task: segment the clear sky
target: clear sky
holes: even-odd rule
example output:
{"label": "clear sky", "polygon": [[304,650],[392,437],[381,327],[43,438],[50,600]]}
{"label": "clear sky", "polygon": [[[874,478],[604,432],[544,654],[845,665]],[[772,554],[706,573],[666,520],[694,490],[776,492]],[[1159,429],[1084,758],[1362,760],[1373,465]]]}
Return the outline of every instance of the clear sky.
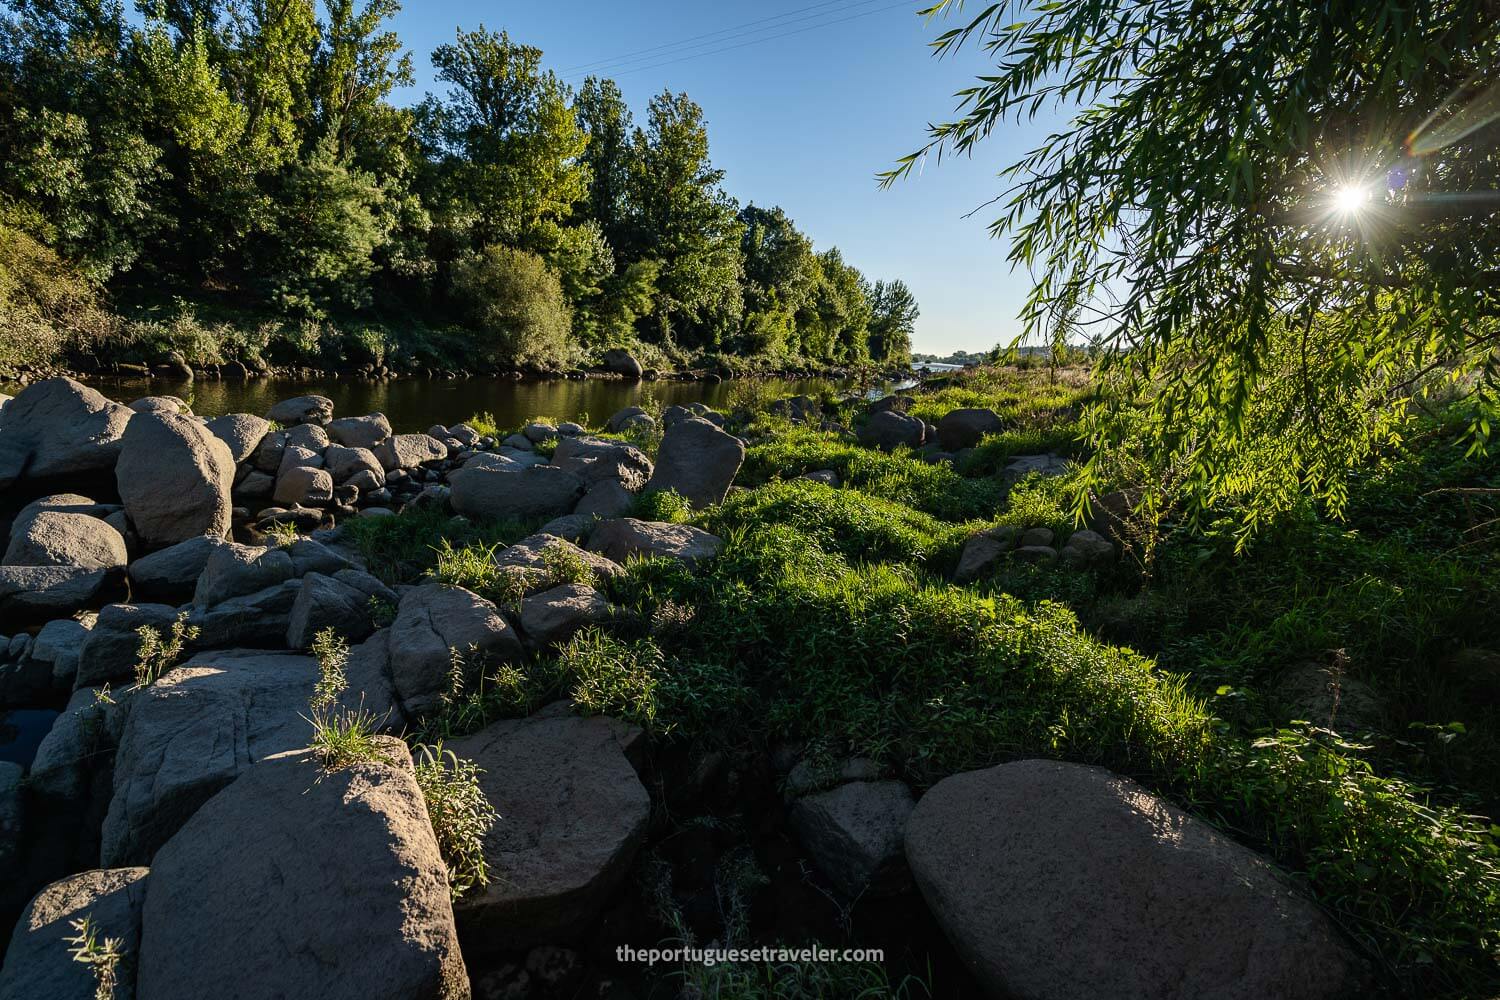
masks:
{"label": "clear sky", "polygon": [[1041,124],[999,130],[973,159],[945,160],[889,190],[879,190],[874,175],[920,145],[928,121],[948,118],[955,104],[952,94],[987,66],[978,50],[938,61],[926,44],[947,25],[927,23],[915,13],[925,4],[887,0],[718,0],[576,0],[541,3],[409,0],[394,26],[413,53],[418,82],[409,99],[435,89],[429,56],[434,47],[452,39],[456,27],[486,26],[544,50],[545,64],[575,86],[589,71],[616,79],[640,122],[650,97],[664,88],[687,92],[706,111],[713,161],[726,172],[725,186],[740,202],[782,206],[820,250],[835,245],[870,278],[903,278],[922,306],[913,348],[921,352],[977,351],[1014,338],[1030,277],[1009,267],[1004,244],[987,235],[992,209],[962,218],[1002,189],[996,172],[1035,144],[1045,131]]}

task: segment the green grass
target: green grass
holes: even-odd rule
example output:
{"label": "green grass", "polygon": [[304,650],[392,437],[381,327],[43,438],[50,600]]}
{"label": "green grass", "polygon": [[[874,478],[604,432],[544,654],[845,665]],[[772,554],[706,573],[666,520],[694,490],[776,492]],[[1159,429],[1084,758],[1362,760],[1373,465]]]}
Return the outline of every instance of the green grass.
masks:
{"label": "green grass", "polygon": [[343,527],[365,558],[371,572],[388,584],[411,583],[438,569],[440,557],[444,551],[509,545],[534,532],[541,522],[490,521],[476,522],[454,517],[436,508],[407,508],[395,517],[350,519]]}

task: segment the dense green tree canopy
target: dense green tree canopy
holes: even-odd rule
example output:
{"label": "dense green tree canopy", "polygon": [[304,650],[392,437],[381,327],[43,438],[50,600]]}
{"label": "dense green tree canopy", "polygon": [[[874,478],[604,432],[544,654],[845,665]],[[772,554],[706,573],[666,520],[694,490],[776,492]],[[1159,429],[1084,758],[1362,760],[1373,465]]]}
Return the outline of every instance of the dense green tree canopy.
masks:
{"label": "dense green tree canopy", "polygon": [[[390,27],[399,0],[142,0],[130,17],[119,0],[0,0],[0,238],[27,251],[0,263],[4,287],[54,286],[60,271],[119,310],[199,307],[293,321],[348,321],[357,327],[395,313],[453,330],[468,356],[487,364],[565,364],[603,346],[648,343],[670,352],[740,351],[775,362],[903,361],[902,341],[874,334],[874,287],[836,252],[815,256],[811,241],[778,209],[739,208],[713,163],[704,112],[687,95],[665,92],[652,99],[639,127],[614,81],[590,77],[576,93],[546,67],[542,51],[484,27],[460,31],[430,56],[443,92],[409,108],[392,102],[414,79],[413,58]],[[82,343],[72,334],[32,338],[35,345]]]}
{"label": "dense green tree canopy", "polygon": [[1060,106],[1068,123],[1004,171],[1010,182],[992,229],[1011,240],[1010,258],[1039,276],[1024,317],[1031,332],[1046,335],[1061,314],[1076,314],[1076,328],[1106,346],[1111,390],[1091,413],[1098,472],[1132,455],[1149,454],[1160,480],[1176,482],[1196,510],[1226,499],[1248,500],[1257,517],[1287,508],[1308,492],[1339,508],[1347,469],[1374,448],[1397,439],[1424,395],[1456,389],[1470,396],[1475,444],[1487,440],[1497,408],[1496,340],[1500,333],[1500,226],[1495,226],[1500,159],[1493,74],[1500,46],[1493,4],[1480,0],[1310,3],[1305,0],[1237,0],[1208,6],[1165,0],[1030,4],[1006,0],[968,11],[960,0],[941,0],[929,13],[963,16],[934,43],[940,53],[979,43],[997,66],[961,94],[957,118],[933,127],[929,143],[887,177],[901,176],[930,155],[975,153],[996,127]]}

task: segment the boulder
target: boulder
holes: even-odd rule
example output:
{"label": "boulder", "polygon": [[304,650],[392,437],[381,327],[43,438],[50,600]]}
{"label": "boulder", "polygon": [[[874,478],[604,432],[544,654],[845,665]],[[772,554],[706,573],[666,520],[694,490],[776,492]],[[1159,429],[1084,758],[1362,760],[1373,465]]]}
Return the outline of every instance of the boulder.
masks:
{"label": "boulder", "polygon": [[606,428],[613,433],[620,430],[626,421],[638,416],[649,415],[644,408],[637,406],[628,406],[614,413],[606,422]]}
{"label": "boulder", "polygon": [[504,447],[522,451],[529,452],[534,450],[533,444],[530,439],[521,434],[511,434],[504,439],[502,443]]}
{"label": "boulder", "polygon": [[609,622],[614,615],[614,609],[604,595],[588,586],[569,583],[523,599],[520,609],[520,623],[522,631],[538,648],[559,645],[584,628]]}
{"label": "boulder", "polygon": [[797,799],[790,810],[790,819],[803,845],[823,873],[849,898],[885,895],[901,892],[910,887],[911,879],[903,851],[905,826],[916,803],[908,787],[898,780],[879,781],[855,781]]}
{"label": "boulder", "polygon": [[[541,443],[554,439],[558,436],[558,430],[554,425],[540,421],[535,421],[527,424],[522,430],[522,434],[532,443]],[[465,442],[471,446],[473,442]]]}
{"label": "boulder", "polygon": [[14,532],[3,559],[4,565],[25,566],[80,566],[96,569],[110,569],[124,566],[128,561],[126,543],[120,532],[101,519],[83,514],[44,510],[29,518],[19,531]]}
{"label": "boulder", "polygon": [[1055,477],[1065,475],[1071,467],[1071,462],[1054,454],[1017,456],[1007,463],[1001,473],[1001,479],[1010,486],[1034,473],[1045,477]]}
{"label": "boulder", "polygon": [[334,409],[333,402],[326,397],[315,395],[307,395],[284,400],[274,405],[266,415],[268,420],[286,426],[308,423],[327,425],[332,419]]}
{"label": "boulder", "polygon": [[694,509],[702,509],[722,502],[745,457],[744,443],[705,419],[694,418],[677,421],[665,434],[661,443],[654,472],[644,489],[648,491],[673,490],[684,497]]}
{"label": "boulder", "polygon": [[230,527],[231,493],[236,465],[228,447],[201,424],[187,417],[162,414],[141,414],[131,420],[124,435],[116,475],[119,492],[132,525],[143,544],[152,547],[168,546],[202,534],[224,536]]}
{"label": "boulder", "polygon": [[914,398],[910,396],[895,394],[883,397],[869,404],[867,412],[873,415],[882,412],[892,411],[904,414],[909,410]]}
{"label": "boulder", "polygon": [[111,402],[101,394],[67,377],[43,380],[26,387],[0,410],[0,493],[24,475],[36,478],[71,476],[113,468],[120,453],[123,435],[134,414],[127,407]]}
{"label": "boulder", "polygon": [[1113,565],[1116,557],[1113,543],[1102,535],[1091,530],[1083,529],[1072,533],[1059,553],[1060,563],[1076,569],[1105,569]]}
{"label": "boulder", "polygon": [[470,672],[476,672],[482,660],[501,663],[519,661],[523,652],[516,632],[499,613],[494,604],[463,588],[434,583],[413,587],[402,594],[394,621],[389,630],[390,679],[406,713],[414,718],[435,707],[450,684],[451,650],[464,656]]}
{"label": "boulder", "polygon": [[622,518],[601,522],[589,539],[588,548],[604,555],[617,563],[623,563],[633,557],[669,557],[691,565],[716,556],[722,544],[721,539],[700,529],[686,525]]}
{"label": "boulder", "polygon": [[36,634],[28,655],[32,661],[49,665],[54,688],[61,691],[67,691],[73,688],[81,652],[90,632],[90,625],[71,618],[61,618],[49,622]]}
{"label": "boulder", "polygon": [[464,468],[450,475],[451,501],[454,511],[475,518],[505,519],[550,518],[571,512],[584,490],[583,481],[571,472],[552,466],[535,466],[514,471],[483,468]]}
{"label": "boulder", "polygon": [[575,422],[565,421],[558,424],[557,430],[560,436],[571,437],[582,435],[587,433],[586,428]]}
{"label": "boulder", "polygon": [[1387,714],[1384,702],[1371,686],[1353,676],[1345,669],[1332,667],[1316,661],[1305,661],[1283,671],[1273,691],[1275,700],[1280,702],[1290,717],[1311,722],[1318,726],[1353,735],[1381,730]]}
{"label": "boulder", "polygon": [[552,464],[575,474],[587,485],[611,479],[621,482],[628,491],[635,492],[644,487],[654,471],[652,464],[645,454],[633,446],[619,442],[581,436],[562,439],[552,457]]}
{"label": "boulder", "polygon": [[574,509],[575,514],[593,515],[602,518],[610,518],[624,516],[634,507],[635,496],[626,489],[619,480],[602,480],[590,487]]}
{"label": "boulder", "polygon": [[72,493],[45,495],[29,503],[18,512],[12,522],[9,537],[13,539],[23,532],[34,518],[43,512],[68,513],[89,516],[103,519],[121,509],[117,506],[97,503],[88,497]]}
{"label": "boulder", "polygon": [[289,626],[290,615],[300,588],[300,581],[290,578],[280,584],[244,596],[232,598],[207,608],[196,608],[189,619],[189,624],[198,628],[201,634],[196,646],[226,648],[236,646],[263,647],[280,647]]}
{"label": "boulder", "polygon": [[139,654],[141,639],[138,631],[143,627],[152,627],[165,636],[178,615],[178,608],[161,604],[110,604],[102,608],[80,649],[75,684],[79,689],[132,678]]}
{"label": "boulder", "polygon": [[327,426],[327,433],[331,439],[341,445],[352,448],[373,449],[392,435],[392,427],[384,414],[376,412],[365,416],[339,418],[331,421]]}
{"label": "boulder", "polygon": [[287,437],[285,432],[278,431],[267,433],[260,442],[250,460],[255,469],[265,474],[274,476],[280,469],[284,460]]}
{"label": "boulder", "polygon": [[448,448],[443,442],[427,434],[399,434],[388,438],[371,450],[387,472],[397,469],[415,468],[429,462],[438,461],[448,457]]}
{"label": "boulder", "polygon": [[772,415],[783,416],[795,423],[815,423],[822,417],[821,404],[805,394],[775,401],[767,408]]}
{"label": "boulder", "polygon": [[229,543],[215,536],[201,534],[131,562],[128,569],[133,598],[179,602],[190,600],[198,581],[214,551]]}
{"label": "boulder", "polygon": [[608,558],[581,548],[565,538],[540,531],[494,554],[493,562],[500,568],[516,567],[532,572],[540,579],[547,578],[549,558],[586,565],[592,572],[596,583],[600,584],[624,572],[623,567]]}
{"label": "boulder", "polygon": [[200,654],[134,694],[117,750],[113,794],[102,828],[101,859],[106,866],[149,862],[154,854],[194,812],[240,774],[272,755],[306,747],[312,732],[304,716],[318,675],[316,660],[282,653],[235,650]]}
{"label": "boulder", "polygon": [[90,776],[98,766],[110,767],[113,742],[110,726],[123,724],[121,706],[128,698],[122,691],[112,704],[98,700],[98,689],[85,687],[75,691],[38,746],[28,774],[28,785],[33,798],[50,809],[66,812],[71,825],[79,825],[77,817],[89,792]]}
{"label": "boulder", "polygon": [[871,415],[858,433],[858,440],[863,445],[889,451],[899,447],[919,448],[924,442],[926,433],[925,425],[919,420],[894,410],[884,410]]}
{"label": "boulder", "polygon": [[14,929],[0,976],[0,1000],[87,1000],[95,996],[96,981],[90,967],[73,959],[67,939],[77,934],[72,922],[90,917],[100,938],[115,938],[121,941],[122,956],[113,1000],[133,1000],[141,931],[141,922],[149,871],[143,867],[81,872],[46,886],[29,904]]}
{"label": "boulder", "polygon": [[819,483],[837,489],[841,484],[841,478],[836,470],[828,469],[826,470],[817,470],[804,473],[797,478]]}
{"label": "boulder", "polygon": [[559,517],[547,522],[538,533],[563,539],[574,544],[585,541],[592,532],[600,519],[599,515],[588,513],[580,513],[576,513]]}
{"label": "boulder", "polygon": [[1114,1000],[1131,997],[1173,1000],[1213,996],[1222,1000],[1320,1000],[1361,995],[1361,972],[1323,912],[1288,886],[1267,861],[1127,780],[1096,767],[1041,760],[1027,760],[944,778],[920,800],[906,828],[906,855],[927,905],[987,993],[1017,1000]]}
{"label": "boulder", "polygon": [[1020,534],[1017,541],[1018,547],[1031,547],[1052,546],[1055,539],[1055,533],[1051,528],[1043,527],[1034,527],[1023,530]]}
{"label": "boulder", "polygon": [[245,462],[253,456],[270,429],[269,421],[250,414],[237,413],[224,415],[210,420],[205,425],[208,431],[224,443],[229,450],[235,463]]}
{"label": "boulder", "polygon": [[484,840],[484,854],[492,872],[503,875],[460,899],[455,911],[465,948],[481,952],[506,951],[542,943],[557,943],[580,935],[601,912],[626,875],[646,832],[651,800],[622,749],[639,731],[603,717],[581,718],[544,712],[527,719],[501,721],[448,745],[459,756],[473,761],[481,768],[480,783],[487,798],[501,815]]}
{"label": "boulder", "polygon": [[332,476],[335,483],[342,484],[349,481],[356,475],[362,472],[372,473],[375,489],[385,484],[385,468],[370,449],[364,448],[353,448],[337,445],[330,445],[324,453],[324,466]]}
{"label": "boulder", "polygon": [[1022,545],[1013,550],[1012,557],[1017,562],[1041,565],[1050,565],[1058,561],[1058,553],[1056,549],[1045,545]]}
{"label": "boulder", "polygon": [[273,498],[277,503],[292,506],[323,506],[333,501],[334,479],[326,469],[299,466],[283,471],[276,480]]}
{"label": "boulder", "polygon": [[33,621],[70,615],[92,605],[111,578],[110,571],[90,567],[70,566],[0,566],[0,620]]}
{"label": "boulder", "polygon": [[253,469],[245,474],[233,491],[232,496],[236,500],[258,502],[269,501],[274,493],[275,485],[275,479],[272,475]]}
{"label": "boulder", "polygon": [[317,424],[301,424],[288,429],[286,433],[286,444],[288,448],[296,447],[305,448],[321,456],[322,453],[331,443],[325,430]]}
{"label": "boulder", "polygon": [[293,577],[296,573],[292,557],[285,549],[225,543],[210,554],[195,590],[193,602],[198,607],[211,607],[229,599],[252,594],[277,585]]}
{"label": "boulder", "polygon": [[639,361],[629,352],[623,349],[610,349],[603,353],[602,360],[606,369],[612,373],[628,378],[639,379],[643,373],[643,368]]}
{"label": "boulder", "polygon": [[210,800],[157,854],[144,907],[137,988],[140,1000],[212,997],[223,1000],[302,997],[329,1000],[468,1000],[469,985],[454,926],[445,868],[405,749],[397,740],[383,741],[384,758],[327,773],[307,751],[285,755],[251,769]]}
{"label": "boulder", "polygon": [[368,637],[375,629],[369,606],[370,594],[348,583],[313,571],[302,578],[300,590],[291,611],[286,636],[287,647],[294,649],[309,649],[316,634],[323,629],[333,627],[344,639],[356,643]]}
{"label": "boulder", "polygon": [[293,444],[287,441],[283,450],[281,462],[277,469],[275,474],[279,478],[291,470],[300,467],[315,469],[321,469],[324,465],[324,458],[321,450],[315,450],[309,447]]}
{"label": "boulder", "polygon": [[333,542],[326,544],[314,538],[300,538],[285,548],[293,563],[293,575],[299,577],[311,572],[333,575],[340,571],[353,568],[351,560],[331,546]]}
{"label": "boulder", "polygon": [[977,446],[985,435],[1001,433],[1005,426],[998,414],[988,408],[960,408],[948,412],[937,423],[937,439],[944,451],[953,452]]}
{"label": "boulder", "polygon": [[191,415],[191,407],[178,397],[168,395],[143,397],[128,404],[129,409],[137,413],[166,413]]}
{"label": "boulder", "polygon": [[625,432],[635,430],[649,430],[655,427],[656,423],[655,418],[645,412],[632,415],[621,420],[616,430],[620,432]]}

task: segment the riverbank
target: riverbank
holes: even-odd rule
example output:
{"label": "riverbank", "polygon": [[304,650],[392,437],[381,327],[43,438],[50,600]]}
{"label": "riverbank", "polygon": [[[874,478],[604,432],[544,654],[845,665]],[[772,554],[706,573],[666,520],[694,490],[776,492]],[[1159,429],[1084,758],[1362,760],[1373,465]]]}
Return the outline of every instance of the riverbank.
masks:
{"label": "riverbank", "polygon": [[[1490,823],[1497,787],[1492,628],[1472,611],[1500,597],[1492,564],[1460,551],[1464,504],[1436,490],[1500,480],[1493,462],[1465,465],[1439,447],[1372,469],[1353,493],[1348,527],[1310,516],[1235,557],[1232,539],[1159,524],[1149,575],[1140,570],[1142,521],[1116,496],[1101,496],[1086,527],[1071,516],[1087,373],[996,369],[871,402],[835,395],[625,408],[602,419],[457,420],[411,434],[313,395],[201,424],[161,397],[125,411],[64,382],[0,409],[0,459],[26,454],[7,496],[74,489],[18,517],[1,571],[6,703],[63,708],[19,790],[18,885],[65,876],[73,915],[94,913],[137,961],[137,997],[240,981],[240,968],[271,969],[287,995],[321,995],[376,959],[401,973],[363,986],[368,997],[661,995],[944,997],[1173,995],[1280,996],[1488,996],[1495,986],[1500,874]],[[677,943],[883,949],[884,961],[630,964],[619,952]],[[41,928],[23,921],[7,953],[0,989],[68,962],[55,918]],[[286,949],[287,927],[337,957],[305,965]],[[406,862],[405,898],[375,898]],[[227,731],[246,734],[244,754],[213,751]]]}

